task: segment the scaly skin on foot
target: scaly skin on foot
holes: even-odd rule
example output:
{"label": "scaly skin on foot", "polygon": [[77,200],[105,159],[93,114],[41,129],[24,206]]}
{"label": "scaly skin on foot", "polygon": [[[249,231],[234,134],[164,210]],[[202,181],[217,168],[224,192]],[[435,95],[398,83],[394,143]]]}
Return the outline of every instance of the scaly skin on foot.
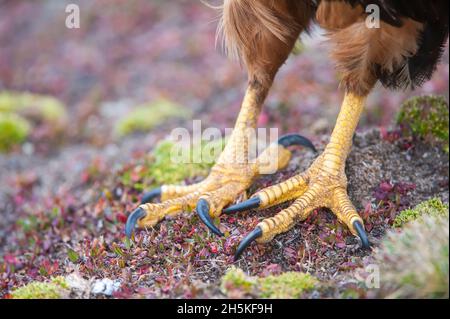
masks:
{"label": "scaly skin on foot", "polygon": [[243,211],[247,208],[264,208],[271,207],[290,200],[295,200],[293,204],[273,217],[264,220],[242,241],[237,250],[235,257],[237,259],[251,242],[255,240],[260,243],[265,243],[271,240],[277,235],[288,231],[299,221],[304,221],[315,209],[325,207],[330,209],[342,223],[346,225],[355,236],[359,236],[364,247],[368,247],[369,243],[364,229],[363,222],[347,195],[347,178],[345,174],[345,162],[350,151],[352,143],[352,139],[365,103],[366,98],[348,93],[345,98],[334,130],[331,139],[324,152],[316,160],[307,171],[280,184],[262,190],[256,194],[248,201],[229,208],[225,212]]}
{"label": "scaly skin on foot", "polygon": [[[293,145],[303,145],[315,150],[313,145],[307,139],[297,135],[293,135],[282,138],[278,143],[270,145],[256,160],[249,158],[250,143],[262,105],[268,91],[260,86],[251,86],[247,92],[235,127],[227,145],[206,179],[198,184],[186,186],[166,185],[145,195],[142,204],[129,216],[126,227],[126,234],[130,238],[136,223],[139,228],[152,227],[168,216],[175,216],[184,211],[196,210],[199,217],[212,232],[220,236],[224,234],[212,223],[212,218],[220,215],[224,207],[234,202],[238,198],[245,195],[246,190],[258,175],[276,171],[286,167],[291,157],[291,153],[286,147]],[[155,196],[161,196],[161,204],[149,203]]]}

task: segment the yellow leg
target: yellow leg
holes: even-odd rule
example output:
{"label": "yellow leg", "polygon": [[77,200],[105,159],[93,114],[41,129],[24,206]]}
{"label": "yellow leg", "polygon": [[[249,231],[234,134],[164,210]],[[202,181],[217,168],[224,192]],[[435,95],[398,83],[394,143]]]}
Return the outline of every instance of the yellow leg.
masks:
{"label": "yellow leg", "polygon": [[345,162],[350,151],[354,134],[367,97],[347,93],[344,99],[340,113],[329,143],[323,153],[307,171],[282,183],[263,190],[254,195],[248,202],[239,204],[238,209],[234,207],[229,208],[228,212],[245,209],[247,203],[258,203],[258,208],[270,207],[289,200],[296,199],[292,205],[275,216],[262,221],[241,243],[236,254],[237,258],[250,243],[255,240],[261,243],[268,242],[275,236],[292,228],[296,222],[305,220],[314,209],[324,207],[330,208],[341,222],[347,225],[351,232],[360,237],[364,246],[369,245],[363,226],[363,221],[352,204],[346,192],[347,186],[347,179],[345,173]]}
{"label": "yellow leg", "polygon": [[[136,224],[141,228],[154,226],[167,216],[174,216],[182,212],[196,209],[197,213],[202,221],[217,235],[222,235],[221,231],[213,224],[211,217],[219,216],[222,212],[222,208],[232,203],[243,194],[253,181],[255,177],[271,168],[282,169],[287,165],[291,157],[291,153],[286,147],[292,144],[304,145],[314,149],[311,143],[300,136],[287,139],[288,143],[281,142],[272,145],[258,157],[256,161],[249,158],[250,138],[254,133],[260,111],[268,90],[260,85],[254,84],[248,89],[235,127],[227,145],[206,179],[198,184],[187,186],[166,185],[155,191],[151,192],[144,197],[142,205],[129,216],[126,227],[126,234],[130,237]],[[159,194],[163,203],[157,204],[150,203],[151,199]]]}

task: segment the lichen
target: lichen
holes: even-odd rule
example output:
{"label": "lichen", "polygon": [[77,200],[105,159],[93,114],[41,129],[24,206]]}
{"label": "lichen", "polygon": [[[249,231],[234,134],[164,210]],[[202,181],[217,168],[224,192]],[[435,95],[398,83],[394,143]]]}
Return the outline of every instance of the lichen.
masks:
{"label": "lichen", "polygon": [[394,220],[393,227],[402,227],[407,223],[422,217],[426,215],[435,216],[444,216],[449,214],[449,206],[442,203],[442,201],[438,198],[434,198],[427,201],[423,202],[412,209],[408,209],[401,212],[396,216]]}
{"label": "lichen", "polygon": [[380,278],[381,288],[379,292],[379,297],[390,298],[449,298],[449,216],[433,216],[427,215],[422,218],[409,223],[399,232],[395,230],[390,230],[379,248],[375,252],[374,258],[376,263],[380,268]]}
{"label": "lichen", "polygon": [[241,269],[235,267],[231,267],[222,278],[221,283],[221,290],[225,295],[229,295],[237,290],[245,294],[259,298],[278,299],[286,299],[299,298],[306,292],[310,291],[318,286],[319,282],[317,279],[309,274],[298,272],[287,272],[280,275],[272,275],[265,277],[254,277],[246,275]]}
{"label": "lichen", "polygon": [[22,117],[18,115],[14,114],[6,114],[0,113],[0,152],[9,152],[13,148],[18,145],[22,144],[26,139],[30,131],[30,125],[28,121]]}
{"label": "lichen", "polygon": [[121,137],[138,132],[147,132],[156,126],[171,118],[185,118],[189,117],[190,113],[187,109],[170,101],[162,99],[154,102],[138,106],[125,117],[116,123],[115,128],[115,134]]}
{"label": "lichen", "polygon": [[11,297],[14,299],[60,299],[67,295],[69,290],[69,286],[66,281],[64,277],[56,277],[47,282],[32,282],[22,287],[18,288],[11,292]]}
{"label": "lichen", "polygon": [[440,145],[448,154],[449,148],[449,106],[444,97],[436,96],[421,96],[419,97],[415,97],[405,102],[402,106],[397,118],[397,123],[402,127],[404,135],[417,137],[431,142],[435,142]]}

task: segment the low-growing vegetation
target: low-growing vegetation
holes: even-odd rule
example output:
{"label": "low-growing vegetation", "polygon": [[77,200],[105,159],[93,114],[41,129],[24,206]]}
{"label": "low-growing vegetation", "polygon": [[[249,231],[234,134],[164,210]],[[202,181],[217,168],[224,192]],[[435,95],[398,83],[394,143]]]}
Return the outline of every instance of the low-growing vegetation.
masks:
{"label": "low-growing vegetation", "polygon": [[386,298],[449,298],[449,219],[448,214],[444,216],[425,216],[419,220],[408,223],[401,232],[390,231],[375,254],[374,258],[380,269],[381,288],[379,296]]}
{"label": "low-growing vegetation", "polygon": [[249,295],[258,298],[280,298],[285,299],[300,298],[305,293],[319,287],[319,281],[309,274],[298,272],[288,272],[278,275],[271,275],[264,277],[252,277],[245,274],[241,269],[232,266],[221,279],[221,289],[224,294],[230,297],[243,296]]}
{"label": "low-growing vegetation", "polygon": [[11,292],[11,297],[14,299],[59,299],[68,297],[69,289],[68,285],[63,277],[56,277],[47,282],[33,282],[26,285],[18,288]]}
{"label": "low-growing vegetation", "polygon": [[407,223],[418,219],[427,216],[448,216],[449,212],[449,206],[442,203],[442,201],[438,198],[433,198],[418,205],[412,209],[408,209],[401,212],[395,217],[393,227],[402,227]]}
{"label": "low-growing vegetation", "polygon": [[406,101],[402,106],[397,118],[397,124],[401,125],[405,135],[411,135],[418,138],[425,139],[426,141],[436,143],[442,146],[444,150],[448,153],[449,149],[449,105],[445,98],[441,96],[419,96]]}

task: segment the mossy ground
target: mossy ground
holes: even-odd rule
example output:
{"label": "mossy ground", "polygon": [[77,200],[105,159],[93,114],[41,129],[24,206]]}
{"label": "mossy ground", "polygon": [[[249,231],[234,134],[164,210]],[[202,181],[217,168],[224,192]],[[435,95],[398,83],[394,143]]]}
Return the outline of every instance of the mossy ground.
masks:
{"label": "mossy ground", "polygon": [[309,274],[298,272],[288,272],[278,275],[271,275],[264,277],[252,277],[247,275],[240,269],[232,266],[221,279],[221,289],[224,294],[230,296],[237,293],[242,293],[245,295],[251,295],[258,298],[279,299],[287,299],[300,298],[303,294],[312,290],[313,289],[318,287],[319,281]]}
{"label": "mossy ground", "polygon": [[418,219],[427,216],[444,216],[449,214],[449,206],[442,203],[441,199],[437,198],[434,198],[427,201],[423,202],[412,209],[408,209],[401,212],[395,217],[393,227],[402,227],[407,223]]}
{"label": "mossy ground", "polygon": [[397,118],[397,124],[403,126],[404,134],[414,136],[432,142],[437,143],[442,146],[447,153],[449,152],[449,106],[444,97],[438,96],[419,96],[410,99],[403,104]]}
{"label": "mossy ground", "polygon": [[22,144],[26,139],[30,131],[30,125],[28,121],[22,117],[18,115],[14,114],[6,114],[0,113],[0,153],[9,151],[16,146]]}
{"label": "mossy ground", "polygon": [[60,101],[53,96],[34,94],[27,92],[21,92],[5,91],[0,93],[0,113],[22,113],[35,118],[40,121],[44,121],[56,124],[63,122],[67,119],[66,106]]}
{"label": "mossy ground", "polygon": [[51,96],[35,94],[23,92],[4,91],[0,93],[0,152],[7,152],[20,145],[25,141],[37,126],[42,125],[47,125],[51,130],[55,136],[61,134],[67,121],[66,107],[61,101]]}
{"label": "mossy ground", "polygon": [[64,278],[62,277],[56,277],[47,282],[33,282],[12,291],[11,296],[14,299],[60,299],[67,296],[68,291],[69,287]]}
{"label": "mossy ground", "polygon": [[[179,183],[189,178],[200,177],[206,177],[215,161],[225,146],[225,140],[221,139],[220,140],[191,147],[181,146],[172,141],[168,140],[160,142],[155,148],[149,157],[144,169],[139,174],[148,181],[146,187],[157,187],[163,184],[168,184]],[[133,183],[132,178],[133,172],[127,171],[122,175],[122,180],[125,185],[129,185],[133,184],[136,189],[143,189],[141,183]],[[193,154],[200,154],[199,161],[193,161]]]}
{"label": "mossy ground", "polygon": [[138,132],[148,132],[156,126],[171,118],[175,118],[184,119],[190,117],[190,111],[175,103],[167,100],[162,99],[146,104],[138,106],[125,117],[118,122],[115,127],[115,134],[121,137]]}

